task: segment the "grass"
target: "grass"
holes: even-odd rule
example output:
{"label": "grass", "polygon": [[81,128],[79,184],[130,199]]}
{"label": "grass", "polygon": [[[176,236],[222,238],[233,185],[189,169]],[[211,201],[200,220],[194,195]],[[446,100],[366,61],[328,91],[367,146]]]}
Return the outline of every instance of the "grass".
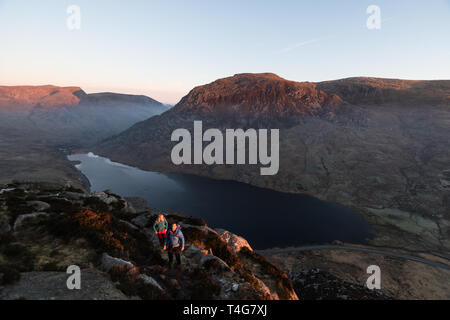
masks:
{"label": "grass", "polygon": [[83,209],[75,214],[66,216],[57,215],[44,220],[42,224],[47,227],[48,231],[67,242],[71,242],[75,239],[82,238],[86,239],[94,250],[99,253],[106,252],[112,256],[121,258],[127,260],[131,260],[136,263],[145,265],[158,264],[163,262],[160,251],[153,247],[153,245],[144,234],[137,230],[131,228],[113,215],[107,212],[95,211],[91,209]]}
{"label": "grass", "polygon": [[41,198],[40,200],[47,203],[51,206],[49,210],[50,212],[59,213],[63,213],[72,214],[77,212],[81,209],[81,205],[79,203],[57,198],[51,197],[47,197],[45,198]]}
{"label": "grass", "polygon": [[0,257],[1,255],[0,264],[0,273],[3,274],[0,283],[4,285],[11,284],[19,280],[20,278],[20,273],[23,272],[32,271],[34,267],[35,257],[26,247],[16,242],[11,242],[15,239],[9,239],[9,242],[0,242]]}
{"label": "grass", "polygon": [[32,213],[34,210],[32,207],[28,206],[25,199],[20,197],[12,196],[9,192],[6,198],[6,204],[8,208],[9,224],[13,224],[16,219],[19,215]]}

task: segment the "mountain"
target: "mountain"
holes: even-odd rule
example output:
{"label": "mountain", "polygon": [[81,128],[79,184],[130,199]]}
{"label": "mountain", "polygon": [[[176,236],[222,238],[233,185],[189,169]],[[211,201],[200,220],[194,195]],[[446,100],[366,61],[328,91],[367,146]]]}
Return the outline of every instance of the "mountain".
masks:
{"label": "mountain", "polygon": [[86,94],[80,87],[59,87],[47,85],[49,86],[0,86],[0,113],[2,117],[2,135],[24,132],[29,136],[28,131],[35,132],[34,136],[59,144],[89,145],[110,135],[118,133],[126,129],[135,123],[167,110],[161,103],[148,97],[142,96],[108,93]]}
{"label": "mountain", "polygon": [[237,113],[241,115],[248,115],[253,117],[264,114],[278,117],[303,114],[314,114],[319,113],[325,109],[333,109],[344,103],[336,94],[329,94],[318,89],[316,84],[307,82],[297,82],[285,80],[274,74],[268,73],[261,74],[241,74],[218,80],[206,85],[194,88],[188,95],[183,98],[177,106],[177,111],[188,110],[192,112],[215,113]]}
{"label": "mountain", "polygon": [[116,134],[143,120],[167,110],[168,107],[148,97],[137,95],[131,95],[108,93],[86,94],[80,87],[32,86],[0,86],[0,183],[10,182],[15,179],[24,180],[61,182],[66,181],[77,181],[79,175],[61,151],[76,148],[89,146],[111,135]]}
{"label": "mountain", "polygon": [[[450,81],[416,81],[359,77],[318,83],[289,81],[269,73],[259,74],[239,74],[195,88],[169,111],[139,123],[118,135],[104,140],[93,148],[94,152],[116,161],[148,170],[196,174],[214,178],[235,180],[285,192],[306,193],[325,200],[351,206],[364,215],[378,234],[372,244],[407,248],[411,250],[428,250],[448,255],[450,244],[450,139]],[[171,141],[171,133],[179,127],[192,131],[194,120],[203,120],[203,129],[280,128],[280,169],[276,176],[260,176],[259,165],[172,165],[170,151],[176,143]]]}

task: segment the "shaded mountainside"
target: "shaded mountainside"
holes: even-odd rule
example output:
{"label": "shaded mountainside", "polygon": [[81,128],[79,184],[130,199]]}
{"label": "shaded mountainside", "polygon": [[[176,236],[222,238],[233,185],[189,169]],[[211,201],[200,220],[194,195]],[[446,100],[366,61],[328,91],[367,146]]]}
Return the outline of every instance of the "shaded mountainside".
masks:
{"label": "shaded mountainside", "polygon": [[167,110],[166,106],[148,97],[142,96],[108,93],[86,94],[80,87],[32,86],[0,86],[0,183],[10,182],[14,180],[47,181],[59,182],[68,181],[76,181],[78,173],[64,157],[62,151],[75,148],[90,146],[102,139],[125,130],[135,123]]}
{"label": "shaded mountainside", "polygon": [[[158,213],[154,210],[138,206],[136,210],[132,204],[137,199],[127,200],[110,192],[90,194],[74,188],[46,183],[9,184],[0,189],[0,299],[245,299],[298,299],[292,283],[286,274],[267,260],[236,241],[230,246],[233,235],[228,232],[226,238],[207,226],[204,220],[173,213],[165,213],[169,223],[179,223],[186,239],[186,245],[182,257],[183,262],[181,267],[168,267],[167,255],[161,248],[152,227]],[[65,271],[69,265],[78,265],[82,271],[82,290],[67,290],[66,283],[67,275]]]}
{"label": "shaded mountainside", "polygon": [[[302,83],[285,80],[273,74],[239,74],[194,89],[173,108],[161,115],[136,124],[119,135],[107,139],[93,148],[94,152],[112,160],[148,170],[197,174],[219,179],[229,179],[286,192],[307,193],[322,199],[340,203],[354,207],[366,217],[378,233],[375,244],[408,248],[412,250],[430,250],[446,254],[450,245],[450,177],[450,110],[449,106],[450,81],[415,81],[369,78],[355,78],[315,83]],[[174,166],[169,155],[176,142],[171,142],[171,133],[179,127],[193,131],[193,120],[203,120],[203,129],[216,128],[223,130],[227,128],[280,128],[280,170],[276,176],[260,176],[259,165],[224,166],[184,165]]]}
{"label": "shaded mountainside", "polygon": [[165,106],[155,100],[145,96],[108,93],[86,94],[80,87],[59,87],[47,85],[49,86],[0,86],[0,109],[2,130],[1,135],[11,135],[11,131],[19,135],[23,132],[24,138],[33,139],[27,132],[32,132],[34,137],[41,139],[45,139],[50,143],[64,145],[71,144],[81,146],[90,145],[104,138],[117,133],[126,129],[135,123],[168,110]]}

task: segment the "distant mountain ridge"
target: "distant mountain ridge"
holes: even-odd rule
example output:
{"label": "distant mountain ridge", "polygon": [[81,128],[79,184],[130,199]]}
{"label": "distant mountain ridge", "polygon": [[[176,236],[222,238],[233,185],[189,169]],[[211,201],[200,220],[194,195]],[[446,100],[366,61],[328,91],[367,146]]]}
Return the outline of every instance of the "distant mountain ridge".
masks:
{"label": "distant mountain ridge", "polygon": [[30,138],[37,137],[44,139],[51,143],[62,145],[66,144],[79,146],[90,145],[102,139],[125,130],[135,123],[161,113],[169,109],[165,105],[149,97],[141,95],[118,94],[109,92],[88,94],[79,87],[61,87],[49,85],[43,86],[0,86],[0,112],[2,116],[1,122],[4,130],[2,134],[6,135],[15,132],[19,135],[26,132],[26,136]]}
{"label": "distant mountain ridge", "polygon": [[317,83],[318,88],[327,92],[338,95],[344,100],[352,104],[378,104],[395,103],[401,105],[405,105],[412,104],[416,105],[420,104],[443,105],[450,106],[450,80],[412,80],[390,79],[367,77],[353,77],[339,80],[321,82]]}
{"label": "distant mountain ridge", "polygon": [[11,109],[15,108],[28,110],[38,105],[45,108],[68,107],[72,107],[85,104],[93,104],[110,103],[114,104],[123,103],[127,103],[144,104],[163,107],[163,104],[149,97],[142,95],[121,94],[109,92],[96,93],[88,94],[79,87],[61,87],[50,85],[42,86],[0,86],[0,109]]}
{"label": "distant mountain ridge", "polygon": [[0,109],[19,109],[28,110],[39,104],[45,107],[54,107],[58,106],[60,107],[64,106],[65,107],[74,106],[78,104],[80,100],[80,96],[85,95],[84,91],[78,87],[60,87],[49,85],[43,86],[0,86]]}

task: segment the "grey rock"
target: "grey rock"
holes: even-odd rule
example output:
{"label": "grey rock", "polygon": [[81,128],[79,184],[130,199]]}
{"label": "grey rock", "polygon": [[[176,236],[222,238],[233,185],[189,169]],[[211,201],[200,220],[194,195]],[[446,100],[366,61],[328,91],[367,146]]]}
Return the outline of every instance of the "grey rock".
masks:
{"label": "grey rock", "polygon": [[119,221],[122,223],[126,224],[129,227],[134,230],[139,230],[139,228],[133,224],[125,220],[120,219]]}
{"label": "grey rock", "polygon": [[60,195],[70,200],[80,200],[85,198],[88,196],[85,194],[73,192],[64,192]]}
{"label": "grey rock", "polygon": [[122,259],[109,256],[107,253],[103,253],[101,259],[101,268],[106,271],[109,272],[113,267],[117,267],[134,268],[134,265],[130,262]]}
{"label": "grey rock", "polygon": [[141,212],[146,210],[147,208],[147,202],[145,199],[137,197],[125,197],[125,200],[132,205],[134,209],[138,212]]}
{"label": "grey rock", "polygon": [[127,213],[131,213],[132,214],[137,213],[137,211],[133,206],[132,204],[125,200],[124,202],[124,206],[123,211]]}
{"label": "grey rock", "polygon": [[247,240],[242,237],[241,237],[226,230],[222,229],[215,229],[215,230],[222,238],[229,245],[233,251],[233,252],[237,253],[244,247],[248,248],[251,251],[253,251]]}
{"label": "grey rock", "polygon": [[221,259],[214,255],[210,254],[203,254],[200,256],[199,263],[199,264],[202,268],[206,262],[211,260],[215,260],[218,261],[220,265],[223,270],[230,271],[232,272],[232,269]]}
{"label": "grey rock", "polygon": [[157,288],[162,291],[164,291],[163,289],[155,279],[149,276],[144,274],[140,274],[138,277],[140,279],[145,283],[153,286]]}
{"label": "grey rock", "polygon": [[34,212],[34,213],[19,215],[16,219],[13,227],[14,231],[18,230],[23,224],[25,220],[36,218],[40,216],[44,216],[49,214],[48,213],[42,212]]}
{"label": "grey rock", "polygon": [[133,224],[142,228],[146,226],[150,220],[150,217],[146,214],[142,214],[137,217],[131,220],[131,221]]}
{"label": "grey rock", "polygon": [[104,202],[109,205],[113,203],[118,201],[119,200],[115,197],[104,192],[97,192],[93,194],[93,196],[98,198]]}
{"label": "grey rock", "polygon": [[42,212],[45,211],[50,208],[50,204],[47,203],[42,201],[27,201],[27,205],[33,207],[34,210],[38,212]]}
{"label": "grey rock", "polygon": [[231,288],[233,292],[237,292],[239,288],[239,284],[235,283],[231,286],[233,287]]}
{"label": "grey rock", "polygon": [[5,188],[0,190],[0,195],[4,193],[8,193],[7,192],[15,190],[15,188]]}
{"label": "grey rock", "polygon": [[77,290],[69,290],[66,283],[69,276],[66,272],[30,272],[22,273],[19,281],[11,285],[6,286],[0,289],[0,300],[14,300],[23,298],[29,300],[126,300],[130,299],[119,290],[114,285],[105,274],[95,269],[81,269],[81,289]]}

